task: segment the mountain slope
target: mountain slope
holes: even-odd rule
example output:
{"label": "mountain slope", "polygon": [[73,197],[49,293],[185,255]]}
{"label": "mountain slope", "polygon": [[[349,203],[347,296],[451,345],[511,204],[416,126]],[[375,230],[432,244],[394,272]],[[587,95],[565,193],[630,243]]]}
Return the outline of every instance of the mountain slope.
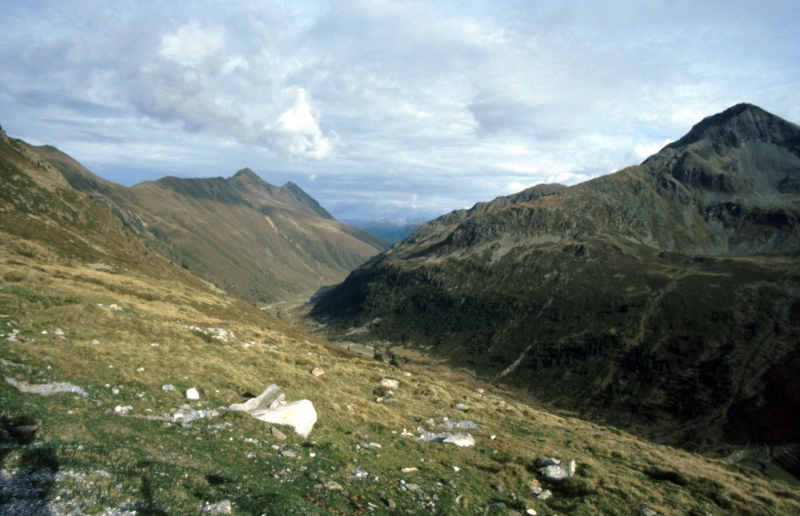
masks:
{"label": "mountain slope", "polygon": [[[704,450],[763,444],[784,445],[800,442],[800,383],[789,371],[800,363],[800,197],[795,186],[800,178],[800,128],[751,105],[738,105],[695,126],[687,135],[637,166],[572,187],[544,185],[443,216],[419,228],[413,235],[354,271],[343,284],[321,296],[312,313],[343,339],[384,340],[421,346],[490,378],[529,388],[540,399],[668,442]],[[351,327],[369,330],[354,334]]]}
{"label": "mountain slope", "polygon": [[127,188],[102,179],[86,169],[73,159],[50,146],[29,147],[52,164],[75,189],[89,195],[118,216],[132,232],[177,263],[187,267],[204,279],[251,302],[273,302],[308,296],[322,286],[341,281],[347,273],[386,246],[384,241],[335,220],[312,198],[292,182],[280,187],[268,184],[247,168],[228,178],[187,179],[168,177]]}
{"label": "mountain slope", "polygon": [[[513,391],[493,388],[443,368],[405,370],[347,353],[298,330],[209,285],[145,246],[113,214],[71,187],[43,158],[0,132],[0,456],[0,514],[57,514],[61,515],[225,513],[244,515],[431,513],[460,515],[525,513],[530,508],[543,515],[634,514],[653,510],[660,514],[711,514],[790,515],[800,511],[797,489],[752,469],[733,466],[667,447],[653,445],[630,435],[537,409]],[[312,400],[318,417],[308,441],[293,433],[290,426],[268,424],[227,408],[274,383],[282,388],[288,400]],[[536,470],[537,457],[577,458],[574,477],[552,483]],[[426,431],[464,432],[452,424],[467,425],[476,445],[467,447],[414,439]],[[379,381],[384,378],[398,379],[398,387],[389,394]],[[200,399],[189,400],[184,392],[195,387]],[[469,404],[469,424],[458,404]],[[324,367],[322,377],[310,372]]]}

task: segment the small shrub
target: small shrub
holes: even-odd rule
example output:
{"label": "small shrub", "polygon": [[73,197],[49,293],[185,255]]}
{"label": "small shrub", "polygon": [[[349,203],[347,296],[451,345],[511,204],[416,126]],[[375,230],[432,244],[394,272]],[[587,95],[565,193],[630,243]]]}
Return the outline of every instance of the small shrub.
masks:
{"label": "small shrub", "polygon": [[17,274],[13,272],[6,272],[3,277],[4,281],[11,283],[14,282],[20,282],[24,280],[26,276],[18,274]]}

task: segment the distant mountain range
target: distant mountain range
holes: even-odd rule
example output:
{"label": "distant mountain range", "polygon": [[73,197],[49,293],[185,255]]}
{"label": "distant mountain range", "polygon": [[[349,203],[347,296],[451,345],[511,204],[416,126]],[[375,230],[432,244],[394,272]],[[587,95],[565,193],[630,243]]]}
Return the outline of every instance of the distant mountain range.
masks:
{"label": "distant mountain range", "polygon": [[51,146],[27,147],[57,169],[74,189],[88,195],[120,218],[128,229],[167,257],[209,282],[248,301],[264,303],[309,296],[320,287],[341,282],[349,271],[388,246],[386,242],[367,232],[337,221],[300,187],[290,182],[280,187],[267,183],[249,169],[241,170],[231,177],[192,179],[168,177],[127,187],[100,178],[69,156]]}
{"label": "distant mountain range", "polygon": [[428,220],[425,218],[385,218],[374,221],[366,222],[355,222],[353,225],[385,240],[392,244],[402,240],[412,234],[415,229]]}
{"label": "distant mountain range", "polygon": [[800,127],[755,107],[743,103],[699,122],[688,134],[638,165],[576,186],[543,185],[448,214],[421,226],[408,238],[364,264],[341,285],[320,296],[312,314],[340,338],[387,341],[420,347],[489,378],[527,388],[544,402],[643,433],[657,440],[703,450],[723,450],[730,445],[787,445],[800,442],[800,248]]}

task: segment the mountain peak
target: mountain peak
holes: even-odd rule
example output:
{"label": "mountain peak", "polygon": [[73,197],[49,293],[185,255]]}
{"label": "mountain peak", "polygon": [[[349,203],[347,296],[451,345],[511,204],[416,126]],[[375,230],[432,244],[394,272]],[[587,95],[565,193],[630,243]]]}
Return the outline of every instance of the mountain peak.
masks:
{"label": "mountain peak", "polygon": [[261,178],[250,169],[246,167],[236,172],[233,176],[233,178],[241,178],[246,177],[252,179],[259,179]]}
{"label": "mountain peak", "polygon": [[668,145],[667,148],[680,149],[697,142],[707,140],[733,147],[748,141],[755,141],[766,143],[784,144],[788,141],[800,137],[800,127],[766,111],[752,104],[740,103],[729,108],[720,113],[707,117],[692,127],[690,131],[680,139]]}

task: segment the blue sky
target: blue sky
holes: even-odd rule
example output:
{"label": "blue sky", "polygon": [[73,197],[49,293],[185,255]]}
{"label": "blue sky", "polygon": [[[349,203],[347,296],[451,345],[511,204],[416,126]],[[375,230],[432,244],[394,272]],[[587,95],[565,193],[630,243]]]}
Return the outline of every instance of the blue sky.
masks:
{"label": "blue sky", "polygon": [[168,175],[187,177],[228,176],[247,166],[273,185],[295,181],[340,220],[392,217],[431,217],[544,182],[572,184],[638,163],[702,119],[739,102],[749,102],[798,124],[800,118],[800,5],[796,1],[722,2],[649,1],[539,2],[527,1],[451,2],[345,1],[341,2],[213,1],[178,2],[0,1],[0,123],[9,135],[34,143],[55,145],[103,177],[127,185]]}

